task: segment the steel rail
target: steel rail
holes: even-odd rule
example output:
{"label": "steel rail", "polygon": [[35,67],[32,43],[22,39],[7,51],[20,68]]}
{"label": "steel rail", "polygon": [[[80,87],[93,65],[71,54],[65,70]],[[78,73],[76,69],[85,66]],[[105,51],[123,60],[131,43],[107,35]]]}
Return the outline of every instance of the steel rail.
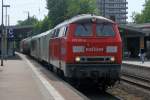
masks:
{"label": "steel rail", "polygon": [[146,90],[150,91],[150,79],[139,76],[135,75],[133,75],[126,73],[122,73],[121,80],[130,84],[137,86]]}

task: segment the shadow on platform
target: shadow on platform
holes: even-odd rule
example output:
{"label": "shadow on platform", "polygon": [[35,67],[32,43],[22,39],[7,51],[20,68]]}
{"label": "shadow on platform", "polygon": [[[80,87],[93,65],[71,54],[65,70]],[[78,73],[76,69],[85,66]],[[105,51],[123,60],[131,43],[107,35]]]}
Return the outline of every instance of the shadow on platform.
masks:
{"label": "shadow on platform", "polygon": [[140,58],[125,58],[122,60],[127,61],[140,61]]}
{"label": "shadow on platform", "polygon": [[[141,62],[141,59],[139,58],[124,58],[123,61],[134,61]],[[150,61],[150,59],[146,58],[145,57],[145,62],[149,61],[148,62]]]}

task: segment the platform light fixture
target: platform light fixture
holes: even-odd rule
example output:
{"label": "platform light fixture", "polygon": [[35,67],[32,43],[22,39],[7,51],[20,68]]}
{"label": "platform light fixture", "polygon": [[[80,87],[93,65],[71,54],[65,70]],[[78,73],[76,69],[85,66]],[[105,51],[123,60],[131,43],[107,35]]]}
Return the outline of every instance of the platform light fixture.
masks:
{"label": "platform light fixture", "polygon": [[[1,23],[2,21],[1,26],[1,66],[3,66],[4,52],[4,34],[5,36],[4,32],[4,28],[3,15],[3,9],[5,6],[6,8],[11,6],[9,5],[4,5],[3,2],[4,4],[3,0],[2,1],[2,6],[1,4],[2,10],[2,15],[1,19],[2,17],[1,21],[2,19]],[[7,17],[6,18],[7,20]]]}
{"label": "platform light fixture", "polygon": [[3,16],[3,0],[2,1],[2,7],[1,5],[2,9],[2,19],[1,23],[2,21],[1,28],[1,66],[3,66],[3,41],[4,29]]}
{"label": "platform light fixture", "polygon": [[2,6],[6,8],[6,12],[5,23],[5,27],[4,40],[4,52],[5,50],[4,55],[7,56],[7,32],[8,34],[7,29],[8,28],[7,25],[8,27],[7,22],[7,8],[11,7],[9,6],[11,5],[4,5]]}

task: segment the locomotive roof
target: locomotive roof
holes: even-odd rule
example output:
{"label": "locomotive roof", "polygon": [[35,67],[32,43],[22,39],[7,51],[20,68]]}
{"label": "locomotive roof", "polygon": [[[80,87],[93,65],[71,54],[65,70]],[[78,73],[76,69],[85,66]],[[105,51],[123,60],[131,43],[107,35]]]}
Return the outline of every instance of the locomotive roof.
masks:
{"label": "locomotive roof", "polygon": [[96,20],[99,20],[101,22],[105,22],[114,23],[112,20],[105,18],[101,16],[98,16],[90,14],[81,14],[83,15],[78,15],[74,17],[59,24],[54,28],[40,34],[36,35],[35,36],[26,38],[27,39],[31,38],[34,39],[38,38],[42,36],[44,36],[48,34],[50,34],[51,31],[57,28],[68,25],[69,24],[73,23],[86,19],[91,19],[96,18]]}
{"label": "locomotive roof", "polygon": [[26,41],[32,38],[30,37],[28,37],[26,38],[21,41]]}
{"label": "locomotive roof", "polygon": [[50,33],[52,31],[50,30],[47,31],[42,33],[34,36],[31,38],[35,38],[33,39],[38,38],[40,38],[38,37],[44,36]]}
{"label": "locomotive roof", "polygon": [[101,16],[94,15],[90,14],[81,14],[83,15],[78,15],[68,20],[61,23],[54,28],[56,28],[64,26],[72,23],[80,21],[84,19],[91,19],[96,18],[96,20],[100,20],[101,22],[105,22],[114,23],[112,20],[105,18]]}

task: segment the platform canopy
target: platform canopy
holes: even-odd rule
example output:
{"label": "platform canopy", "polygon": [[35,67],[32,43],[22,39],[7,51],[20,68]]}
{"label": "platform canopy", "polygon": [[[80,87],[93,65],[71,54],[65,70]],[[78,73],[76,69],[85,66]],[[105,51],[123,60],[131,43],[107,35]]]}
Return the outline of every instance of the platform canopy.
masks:
{"label": "platform canopy", "polygon": [[119,26],[121,31],[125,31],[123,32],[126,33],[127,37],[133,37],[137,36],[141,37],[142,36],[147,37],[145,36],[150,36],[150,23],[136,24],[135,24],[131,23],[133,24],[121,25]]}

